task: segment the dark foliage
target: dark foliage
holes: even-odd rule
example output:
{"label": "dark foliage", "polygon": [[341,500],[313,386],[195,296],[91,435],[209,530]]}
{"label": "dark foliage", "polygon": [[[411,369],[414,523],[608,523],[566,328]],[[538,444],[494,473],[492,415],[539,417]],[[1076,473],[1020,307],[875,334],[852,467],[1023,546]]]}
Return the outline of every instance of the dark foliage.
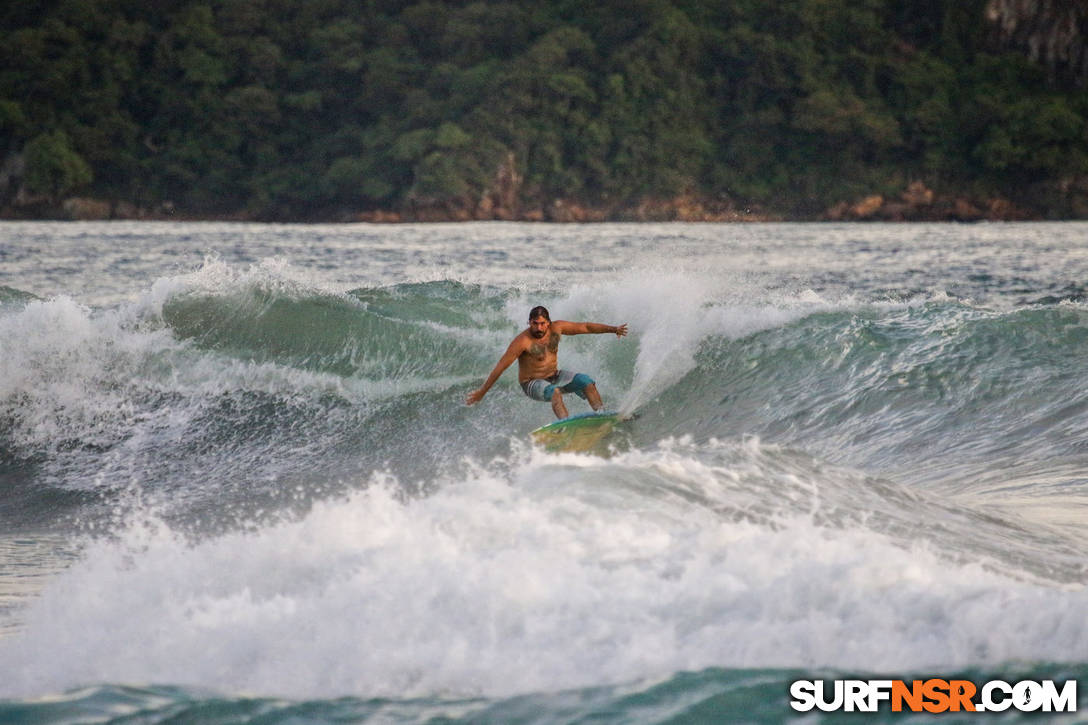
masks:
{"label": "dark foliage", "polygon": [[494,187],[497,170],[514,158],[522,206],[543,205],[560,196],[599,205],[689,193],[803,215],[864,194],[901,189],[912,179],[1013,196],[1026,185],[1088,173],[1087,96],[1076,89],[1057,87],[1024,57],[988,47],[981,1],[785,0],[778,2],[687,0],[498,0],[490,2],[355,0],[7,0],[0,14],[0,154],[23,159],[22,188],[53,199],[74,192],[151,207],[166,202],[195,215],[244,211],[257,218],[318,218],[367,209],[472,206]]}

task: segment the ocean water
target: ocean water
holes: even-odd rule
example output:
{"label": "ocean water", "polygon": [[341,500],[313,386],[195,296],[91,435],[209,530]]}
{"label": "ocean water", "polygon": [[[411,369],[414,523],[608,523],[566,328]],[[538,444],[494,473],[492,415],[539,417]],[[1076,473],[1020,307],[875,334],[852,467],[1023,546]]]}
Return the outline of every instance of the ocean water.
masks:
{"label": "ocean water", "polygon": [[[315,226],[127,223],[0,223],[0,723],[316,722],[627,723],[858,721],[857,716],[793,712],[788,687],[796,679],[965,677],[972,680],[1079,679],[1081,711],[1088,703],[1088,225],[1076,223],[973,225],[528,225]],[[526,399],[509,370],[478,406],[464,406],[537,303],[558,318],[629,324],[630,334],[567,337],[560,364],[595,376],[608,408],[636,414],[595,454],[549,454],[531,447],[527,433],[552,417],[548,406]],[[892,723],[926,718],[885,712],[874,717]],[[977,715],[943,715],[941,722],[978,721]]]}

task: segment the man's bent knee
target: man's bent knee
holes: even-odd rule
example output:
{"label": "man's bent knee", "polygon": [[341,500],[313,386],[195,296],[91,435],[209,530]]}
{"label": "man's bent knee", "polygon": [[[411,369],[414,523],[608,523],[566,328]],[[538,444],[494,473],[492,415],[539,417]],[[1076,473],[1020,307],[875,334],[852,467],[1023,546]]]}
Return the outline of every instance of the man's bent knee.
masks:
{"label": "man's bent knee", "polygon": [[592,383],[586,387],[584,396],[594,410],[599,412],[603,407],[603,403],[594,383]]}

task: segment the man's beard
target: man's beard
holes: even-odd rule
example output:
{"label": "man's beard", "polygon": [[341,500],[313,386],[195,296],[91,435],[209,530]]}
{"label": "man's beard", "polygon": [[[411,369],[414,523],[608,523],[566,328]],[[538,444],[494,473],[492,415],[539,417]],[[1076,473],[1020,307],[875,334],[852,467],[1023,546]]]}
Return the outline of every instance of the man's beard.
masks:
{"label": "man's beard", "polygon": [[547,331],[539,331],[531,330],[530,333],[534,338],[539,339],[543,338]]}

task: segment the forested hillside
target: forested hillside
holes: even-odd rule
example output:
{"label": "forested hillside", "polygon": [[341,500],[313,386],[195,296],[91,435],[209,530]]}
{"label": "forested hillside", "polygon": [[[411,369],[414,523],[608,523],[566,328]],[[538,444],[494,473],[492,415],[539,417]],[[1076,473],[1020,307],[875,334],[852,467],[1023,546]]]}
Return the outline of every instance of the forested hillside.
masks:
{"label": "forested hillside", "polygon": [[1088,217],[1088,100],[1077,68],[1033,55],[1012,3],[981,0],[594,0],[520,0],[461,2],[372,0],[5,0],[0,12],[0,206],[5,216],[164,216],[307,220],[328,219],[879,218]]}

